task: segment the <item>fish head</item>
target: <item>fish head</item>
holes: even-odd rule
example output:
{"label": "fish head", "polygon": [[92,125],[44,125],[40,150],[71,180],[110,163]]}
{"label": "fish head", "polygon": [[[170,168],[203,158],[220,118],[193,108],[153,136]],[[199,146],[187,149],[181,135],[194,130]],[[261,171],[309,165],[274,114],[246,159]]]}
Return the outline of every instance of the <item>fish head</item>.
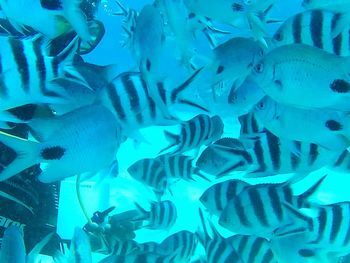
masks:
{"label": "fish head", "polygon": [[132,177],[137,178],[140,176],[141,176],[142,171],[144,162],[144,160],[140,160],[136,162],[131,165],[127,170],[128,172]]}
{"label": "fish head", "polygon": [[258,120],[262,123],[264,123],[278,119],[277,110],[277,104],[274,100],[267,96],[266,96],[256,104],[254,108],[254,112]]}
{"label": "fish head", "polygon": [[235,89],[232,87],[228,97],[228,103],[232,106],[235,113],[240,116],[249,113],[253,108],[265,95],[264,91],[260,87],[255,81],[248,77],[242,84],[242,85]]}

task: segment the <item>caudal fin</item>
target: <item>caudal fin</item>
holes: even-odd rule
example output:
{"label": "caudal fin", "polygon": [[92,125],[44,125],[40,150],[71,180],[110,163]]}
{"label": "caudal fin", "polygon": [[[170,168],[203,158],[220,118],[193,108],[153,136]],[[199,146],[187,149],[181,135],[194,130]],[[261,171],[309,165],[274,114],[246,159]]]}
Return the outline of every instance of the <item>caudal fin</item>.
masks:
{"label": "caudal fin", "polygon": [[5,133],[0,131],[0,143],[4,144],[13,150],[16,154],[16,158],[8,165],[1,170],[0,171],[0,181],[3,181],[13,176],[27,168],[39,162],[38,158],[39,156],[39,143],[31,141],[18,137]]}

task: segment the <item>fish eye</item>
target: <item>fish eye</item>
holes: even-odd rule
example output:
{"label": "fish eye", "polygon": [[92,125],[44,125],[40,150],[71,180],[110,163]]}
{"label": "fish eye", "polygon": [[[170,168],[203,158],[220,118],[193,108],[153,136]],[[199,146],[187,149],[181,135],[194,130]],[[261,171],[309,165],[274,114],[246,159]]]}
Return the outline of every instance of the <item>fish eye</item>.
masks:
{"label": "fish eye", "polygon": [[262,101],[257,104],[257,107],[259,110],[263,110],[265,107],[264,101],[263,103]]}
{"label": "fish eye", "polygon": [[244,0],[244,4],[249,5],[253,4],[252,3],[252,0]]}
{"label": "fish eye", "polygon": [[262,57],[263,57],[265,52],[263,52],[265,51],[261,48],[258,53],[259,56]]}
{"label": "fish eye", "polygon": [[281,32],[277,32],[274,36],[274,38],[275,40],[280,42],[281,41],[283,40],[283,36]]}
{"label": "fish eye", "polygon": [[263,65],[263,63],[258,63],[254,68],[255,72],[258,73],[262,73],[264,68]]}

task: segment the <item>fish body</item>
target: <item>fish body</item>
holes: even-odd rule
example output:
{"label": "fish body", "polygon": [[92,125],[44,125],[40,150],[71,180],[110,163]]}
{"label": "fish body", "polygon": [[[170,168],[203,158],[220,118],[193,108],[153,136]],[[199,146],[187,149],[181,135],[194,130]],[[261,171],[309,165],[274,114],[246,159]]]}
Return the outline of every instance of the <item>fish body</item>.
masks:
{"label": "fish body", "polygon": [[280,103],[286,104],[297,107],[322,109],[326,108],[335,110],[346,111],[350,111],[350,105],[348,102],[350,93],[350,80],[349,76],[350,60],[348,57],[340,57],[317,48],[301,44],[292,44],[278,47],[266,54],[262,60],[256,64],[250,76],[264,91],[269,96]]}
{"label": "fish body", "polygon": [[304,44],[316,47],[339,56],[350,56],[349,32],[348,31],[349,27],[345,27],[338,35],[334,36],[333,32],[339,25],[342,21],[344,14],[337,12],[326,10],[315,9],[317,10],[308,10],[290,17],[285,21],[283,23],[276,32],[273,37],[273,43],[277,46],[292,44]]}
{"label": "fish body", "polygon": [[92,263],[92,257],[90,243],[88,235],[87,235],[83,229],[77,227],[74,231],[74,235],[72,240],[72,244],[71,251],[72,255],[71,255],[75,263]]}
{"label": "fish body", "polygon": [[337,111],[327,110],[316,110],[296,108],[281,104],[274,101],[270,98],[266,97],[257,104],[254,111],[258,120],[272,133],[276,136],[287,139],[317,144],[327,149],[338,150],[343,150],[348,147],[349,143],[348,144],[349,129],[348,131],[349,116],[345,113]]}
{"label": "fish body", "polygon": [[[96,105],[80,108],[64,115],[53,118],[45,118],[33,120],[30,124],[34,135],[38,140],[38,142],[23,139],[3,133],[0,136],[0,141],[14,150],[17,155],[16,159],[3,169],[0,175],[2,181],[16,174],[26,168],[37,163],[44,163],[48,165],[39,176],[39,180],[43,182],[53,182],[76,174],[89,173],[95,173],[110,166],[115,158],[116,153],[121,141],[121,130],[114,117],[105,107]],[[101,134],[105,135],[101,138]]]}
{"label": "fish body", "polygon": [[199,114],[193,118],[181,124],[181,130],[179,136],[166,131],[165,135],[170,142],[170,145],[161,151],[162,152],[170,148],[175,147],[171,154],[180,153],[199,147],[203,145],[207,145],[216,140],[220,138],[223,133],[224,124],[220,117],[216,115],[212,117],[204,114]]}
{"label": "fish body", "polygon": [[78,33],[79,37],[85,41],[89,41],[91,37],[85,16],[80,7],[81,0],[68,1],[68,0],[47,1],[31,0],[30,2],[21,0],[11,1],[2,0],[0,3],[1,8],[5,15],[10,21],[20,32],[24,31],[27,26],[39,32],[52,39],[68,31],[72,28]]}
{"label": "fish body", "polygon": [[16,226],[10,226],[5,230],[4,235],[2,240],[2,244],[0,252],[0,261],[4,263],[25,263],[26,261],[26,253],[25,246],[23,238],[23,231],[20,227]]}

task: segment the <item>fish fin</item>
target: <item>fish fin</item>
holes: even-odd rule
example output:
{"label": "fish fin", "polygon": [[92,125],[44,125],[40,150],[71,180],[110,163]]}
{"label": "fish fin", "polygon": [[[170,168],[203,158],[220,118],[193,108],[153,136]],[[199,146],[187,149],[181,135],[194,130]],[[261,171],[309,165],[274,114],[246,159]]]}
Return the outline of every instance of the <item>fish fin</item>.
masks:
{"label": "fish fin", "polygon": [[178,103],[183,104],[185,104],[198,109],[207,113],[210,113],[210,111],[206,108],[198,104],[197,103],[190,100],[185,99],[182,99],[178,100]]}
{"label": "fish fin", "polygon": [[196,167],[194,170],[194,174],[205,180],[209,182],[211,182],[211,180],[205,175],[201,172],[199,168]]}
{"label": "fish fin", "polygon": [[331,33],[331,37],[332,39],[337,37],[341,32],[348,29],[349,28],[350,18],[350,14],[349,14],[346,12],[342,13],[341,12],[341,16],[336,25],[333,29]]}
{"label": "fish fin", "polygon": [[165,129],[164,134],[166,138],[169,142],[169,145],[163,149],[159,151],[158,155],[159,154],[160,154],[173,147],[179,144],[180,140],[180,136],[172,133],[168,131],[166,131]]}
{"label": "fish fin", "polygon": [[37,243],[27,256],[27,260],[26,263],[35,263],[36,261],[37,256],[39,255],[41,251],[48,243],[55,233],[53,232],[44,237],[39,243]]}
{"label": "fish fin", "polygon": [[[135,204],[137,211],[140,212],[138,213],[143,215],[136,219],[139,220],[144,220],[149,218],[150,214],[150,212],[146,210],[140,205],[138,203],[134,202],[134,206]],[[135,220],[134,218],[133,220]]]}
{"label": "fish fin", "polygon": [[0,181],[5,180],[13,176],[27,168],[37,163],[40,163],[40,147],[39,149],[40,144],[36,142],[27,140],[22,138],[11,135],[0,131],[0,142],[6,145],[12,149],[17,155],[15,159],[7,166],[0,172]]}
{"label": "fish fin", "polygon": [[80,38],[84,41],[88,42],[91,40],[91,36],[88,25],[86,16],[83,12],[80,7],[82,0],[62,0],[63,6],[63,15],[65,18],[67,20],[77,33]]}
{"label": "fish fin", "polygon": [[63,166],[62,163],[50,163],[44,168],[43,168],[41,173],[38,177],[39,181],[43,183],[51,183],[62,180],[65,178],[69,177],[74,176],[74,174],[70,174],[69,168],[67,166]]}
{"label": "fish fin", "polygon": [[[302,194],[298,195],[298,198],[301,198],[303,200],[310,198],[317,190],[319,190],[320,185],[321,185],[328,175],[329,174],[326,174],[319,179],[309,188],[304,192]],[[304,202],[305,204],[305,201]]]}
{"label": "fish fin", "polygon": [[48,42],[47,43],[46,47],[46,51],[48,55],[53,57],[56,63],[65,65],[68,64],[68,65],[72,63],[75,54],[78,48],[78,38],[76,37],[71,37],[73,38],[65,39],[65,40],[64,44],[58,45],[57,46],[57,41],[63,41],[58,38],[52,40]]}

